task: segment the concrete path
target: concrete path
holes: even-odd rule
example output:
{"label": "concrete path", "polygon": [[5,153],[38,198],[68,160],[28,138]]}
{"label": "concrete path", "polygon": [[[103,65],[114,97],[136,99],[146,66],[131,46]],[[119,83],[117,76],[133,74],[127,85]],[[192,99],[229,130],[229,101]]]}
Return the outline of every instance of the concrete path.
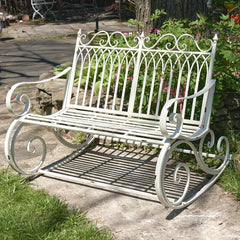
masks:
{"label": "concrete path", "polygon": [[52,70],[54,66],[58,65],[65,62],[72,61],[76,39],[75,37],[68,37],[70,38],[56,39],[31,40],[25,41],[16,41],[6,42],[0,43],[0,65],[1,69],[0,76],[0,84],[7,84],[10,86],[17,82],[30,81],[37,81],[42,73]]}
{"label": "concrete path", "polygon": [[[6,41],[24,41],[36,39],[42,39],[55,38],[67,36],[76,34],[80,28],[84,34],[90,31],[94,31],[96,28],[96,24],[94,21],[86,22],[75,22],[71,23],[57,22],[43,23],[45,22],[36,22],[20,22],[11,24],[9,27],[5,27],[0,35],[0,44]],[[99,31],[103,30],[108,31],[134,31],[136,28],[129,27],[127,22],[121,22],[118,20],[109,20],[107,19],[99,21]]]}
{"label": "concrete path", "polygon": [[[88,187],[76,184],[56,180],[44,177],[40,177],[34,180],[35,187],[39,189],[44,189],[51,194],[55,194],[64,200],[68,202],[70,207],[74,207],[87,212],[87,216],[92,219],[97,221],[98,225],[111,230],[118,240],[193,240],[240,240],[240,205],[232,199],[231,195],[223,191],[218,185],[214,185],[209,191],[186,209],[179,211],[171,211],[163,208],[161,204],[153,202]],[[9,85],[3,83],[0,88],[0,164],[5,167],[8,167],[3,153],[4,140],[8,126],[14,118],[7,111],[5,107],[5,98]],[[37,26],[23,26],[22,30],[26,31],[26,35],[18,29],[11,26],[3,31],[0,44],[4,44],[8,41],[28,40],[34,38],[39,32],[43,32],[43,25]],[[37,133],[41,133],[46,140],[48,147],[48,152],[46,164],[59,159],[73,151],[60,145],[50,132],[39,128]],[[88,31],[88,27],[79,23],[74,23],[77,25],[61,26],[62,30],[59,34],[64,33],[64,29],[71,27],[75,33],[79,27],[84,28],[84,31]],[[125,31],[123,27],[125,23],[120,23],[114,21],[108,23],[107,26],[117,27],[119,23],[118,29]],[[31,88],[26,89],[34,104],[35,98],[35,91]],[[23,135],[30,135],[30,129],[26,128]],[[45,24],[44,29],[51,28],[54,24]],[[33,62],[32,67],[37,69],[39,64]],[[34,29],[35,35],[31,36],[31,29]],[[1,65],[4,60],[1,55]],[[20,156],[26,161],[27,157]],[[18,30],[20,33],[14,35]],[[24,74],[28,77],[28,72]],[[12,60],[14,63],[14,55]]]}

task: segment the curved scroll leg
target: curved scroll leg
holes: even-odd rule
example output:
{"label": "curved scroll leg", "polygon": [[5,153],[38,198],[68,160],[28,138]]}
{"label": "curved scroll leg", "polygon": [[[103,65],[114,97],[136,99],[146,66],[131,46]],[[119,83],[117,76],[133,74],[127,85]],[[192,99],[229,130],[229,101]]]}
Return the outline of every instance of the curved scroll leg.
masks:
{"label": "curved scroll leg", "polygon": [[229,150],[229,142],[227,137],[223,136],[220,137],[217,143],[217,149],[218,153],[222,153],[223,151],[223,144],[225,141],[225,155],[223,156],[216,155],[215,158],[219,158],[223,160],[221,165],[218,168],[214,169],[208,167],[203,158],[204,154],[203,151],[202,153],[204,143],[207,135],[210,135],[210,141],[207,142],[207,146],[209,150],[210,149],[214,146],[215,140],[215,136],[213,131],[211,130],[208,131],[200,141],[199,148],[199,158],[197,158],[197,160],[202,170],[208,174],[214,175],[218,174],[223,171],[229,162],[230,157]]}
{"label": "curved scroll leg", "polygon": [[[202,152],[203,143],[207,134],[200,140],[200,151],[198,151],[192,142],[185,140],[179,140],[173,143],[167,139],[160,153],[157,164],[156,169],[155,176],[156,174],[155,186],[157,195],[161,203],[165,206],[174,209],[178,209],[186,207],[194,201],[208,189],[214,184],[223,171],[227,165],[229,161],[229,145],[228,141],[226,137],[221,137],[217,144],[217,151],[222,152],[223,150],[222,143],[225,142],[225,156],[221,156]],[[186,145],[191,149],[184,151],[190,153],[190,156],[194,156],[196,160],[199,164],[202,170],[208,174],[213,175],[211,179],[195,193],[191,192],[190,185],[193,175],[191,174],[189,166],[185,162],[181,162],[177,164],[172,158],[174,152],[179,152],[184,149],[178,147],[183,144]],[[213,169],[213,168],[208,167],[203,158],[204,156],[207,157],[218,158],[222,160],[222,164],[217,168]],[[210,131],[211,138],[211,142],[207,143],[209,148],[213,147],[214,140],[212,131]]]}
{"label": "curved scroll leg", "polygon": [[44,162],[46,155],[46,145],[44,140],[39,136],[34,136],[28,139],[27,145],[26,148],[27,152],[32,154],[33,157],[36,152],[36,149],[33,143],[36,141],[38,142],[38,148],[39,146],[39,142],[42,146],[42,153],[40,157],[40,161],[34,167],[29,170],[24,169],[21,165],[16,158],[15,153],[15,144],[18,136],[22,128],[25,124],[21,123],[19,123],[18,119],[17,119],[12,122],[12,123],[9,128],[6,135],[5,142],[4,151],[5,149],[5,155],[7,160],[12,167],[18,172],[22,174],[31,175],[37,174],[38,171]]}
{"label": "curved scroll leg", "polygon": [[77,144],[71,143],[67,141],[62,137],[61,132],[62,129],[57,129],[53,128],[51,129],[54,134],[59,141],[60,142],[64,145],[70,148],[76,149],[80,149],[85,148],[91,144],[95,138],[90,134],[86,140],[82,143],[81,144]]}

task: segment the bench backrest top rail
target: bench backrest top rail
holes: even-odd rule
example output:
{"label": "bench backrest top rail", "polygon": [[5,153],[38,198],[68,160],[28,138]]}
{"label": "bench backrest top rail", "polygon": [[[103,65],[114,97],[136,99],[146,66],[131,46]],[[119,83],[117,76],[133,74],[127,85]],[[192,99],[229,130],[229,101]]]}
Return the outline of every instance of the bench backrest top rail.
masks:
{"label": "bench backrest top rail", "polygon": [[[203,88],[211,80],[216,48],[217,37],[215,36],[213,40],[204,41],[196,41],[192,36],[187,34],[177,37],[172,34],[168,34],[161,36],[154,42],[143,34],[134,36],[127,36],[120,32],[116,32],[110,33],[102,31],[95,34],[93,38],[89,40],[86,35],[79,31],[74,56],[71,75],[68,82],[64,107],[71,107],[75,106],[86,110],[105,112],[111,114],[117,114],[158,120],[163,106],[168,99],[174,98],[185,97],[194,94]],[[187,121],[196,124],[200,124],[205,108],[207,94],[197,99],[189,100],[181,100],[175,103],[173,107],[173,112],[180,112]],[[71,99],[74,87],[76,90],[75,98]]]}

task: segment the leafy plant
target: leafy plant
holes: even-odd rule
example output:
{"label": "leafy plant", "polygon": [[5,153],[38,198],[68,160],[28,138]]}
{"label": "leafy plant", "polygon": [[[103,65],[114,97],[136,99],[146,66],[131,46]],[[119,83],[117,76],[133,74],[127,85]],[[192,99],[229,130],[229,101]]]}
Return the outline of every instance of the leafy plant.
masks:
{"label": "leafy plant", "polygon": [[[207,17],[197,13],[197,19],[192,22],[186,19],[179,19],[179,20],[170,18],[165,21],[159,29],[152,29],[149,34],[150,42],[145,44],[151,45],[160,37],[158,36],[168,33],[174,33],[177,37],[183,34],[189,34],[194,35],[200,46],[204,45],[207,39],[212,38],[215,33],[217,33],[219,39],[217,44],[217,48],[213,73],[213,78],[217,78],[216,92],[214,100],[213,112],[215,112],[215,107],[218,106],[223,92],[240,92],[240,81],[239,77],[240,73],[240,54],[240,47],[239,34],[240,26],[238,14],[233,15],[222,15],[219,20],[206,19]],[[112,64],[107,62],[107,65],[104,70],[102,62],[97,65],[92,61],[90,68],[88,66],[84,66],[82,72],[81,83],[84,87],[87,77],[87,73],[90,76],[88,86],[92,87],[92,82],[97,67],[97,75],[95,76],[94,91],[96,95],[99,93],[99,89],[101,85],[106,88],[110,77],[111,81],[111,89],[115,89],[116,80],[118,79],[118,95],[120,98],[124,82],[125,73],[124,70],[120,69],[117,62]],[[145,85],[143,86],[145,68],[144,66],[141,67],[139,75],[139,86],[137,89],[136,102],[136,106],[140,103],[141,95],[143,87],[149,93],[151,89],[151,80],[153,72],[153,65],[148,65],[148,79]],[[153,96],[144,93],[143,106],[143,111],[146,111],[147,105],[149,102],[149,98],[152,97],[152,108],[156,108],[156,101],[158,94],[159,85],[162,84],[160,81],[155,83],[153,94]],[[131,93],[131,80],[133,76],[132,67],[130,67],[125,96],[127,102]],[[183,46],[187,45],[192,50],[197,49],[192,43],[190,38],[182,38],[182,42],[180,44]],[[179,80],[174,78],[171,86],[165,86],[171,88],[172,97],[176,97],[177,89],[176,83]],[[156,21],[161,15],[166,14],[164,10],[156,10],[152,16],[150,21]],[[135,34],[125,34],[130,45],[134,45],[134,40]],[[186,74],[182,74],[181,83],[182,93],[184,90],[184,84],[186,84]],[[165,71],[165,75],[159,75],[155,77],[160,79],[165,79],[170,70],[166,67]],[[193,92],[195,85],[194,81],[191,81],[188,91]],[[161,101],[165,102],[167,92],[162,90]],[[126,45],[122,38],[118,38],[119,46],[125,47]],[[75,77],[75,84],[78,84],[79,78],[79,69],[77,69]],[[196,110],[199,114],[201,110],[201,104],[197,103]],[[56,73],[64,68],[58,66],[54,69]],[[133,24],[143,25],[132,19],[129,22]],[[204,86],[204,79],[201,79],[199,89]],[[167,38],[163,41],[163,45],[172,40]],[[189,113],[191,112],[191,105],[189,104],[186,111]],[[190,78],[195,79],[194,75]]]}
{"label": "leafy plant", "polygon": [[232,92],[240,92],[240,80],[239,76],[240,72],[240,67],[239,63],[240,59],[240,41],[239,36],[240,26],[239,22],[235,22],[235,17],[231,18],[227,15],[222,15],[221,20],[214,25],[214,30],[218,32],[219,36],[219,39],[217,47],[216,58],[214,72],[214,77],[218,79],[217,90],[221,91]]}
{"label": "leafy plant", "polygon": [[130,24],[127,24],[131,27],[132,26],[138,26],[142,27],[145,25],[143,23],[135,19],[129,19],[128,22]]}
{"label": "leafy plant", "polygon": [[[150,19],[152,23],[153,26],[155,22],[155,21],[161,17],[162,15],[166,15],[167,14],[162,8],[161,10],[157,9],[156,9],[154,13],[151,15]],[[128,20],[129,26],[138,26],[136,27],[142,29],[144,27],[144,23],[141,22],[135,19],[130,19]]]}

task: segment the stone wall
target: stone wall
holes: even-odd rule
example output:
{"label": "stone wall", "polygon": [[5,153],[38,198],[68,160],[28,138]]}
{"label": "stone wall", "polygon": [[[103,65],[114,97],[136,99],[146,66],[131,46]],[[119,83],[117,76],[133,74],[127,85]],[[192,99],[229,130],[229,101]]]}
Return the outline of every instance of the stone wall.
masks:
{"label": "stone wall", "polygon": [[[36,99],[39,105],[35,107],[44,115],[48,115],[56,111],[60,110],[62,106],[64,93],[65,89],[66,80],[64,79],[56,79],[52,81],[51,82],[41,83],[37,85],[37,88]],[[53,72],[51,71],[52,72],[45,73],[40,76],[39,80],[41,80],[49,78],[53,76]]]}

